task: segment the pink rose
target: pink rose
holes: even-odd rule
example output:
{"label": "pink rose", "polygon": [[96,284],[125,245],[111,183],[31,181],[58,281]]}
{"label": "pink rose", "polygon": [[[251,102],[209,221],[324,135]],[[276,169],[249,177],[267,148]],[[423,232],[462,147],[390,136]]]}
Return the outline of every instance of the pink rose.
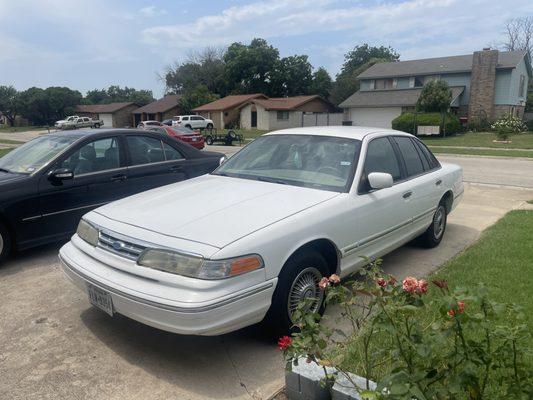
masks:
{"label": "pink rose", "polygon": [[333,284],[337,284],[340,283],[340,277],[336,274],[332,274],[329,278],[329,282]]}
{"label": "pink rose", "polygon": [[387,285],[387,281],[385,279],[381,278],[380,278],[378,279],[377,279],[376,283],[381,287],[385,287]]}
{"label": "pink rose", "polygon": [[323,277],[320,281],[319,283],[319,287],[321,290],[325,290],[329,285],[330,283],[328,278],[327,277]]}
{"label": "pink rose", "polygon": [[454,315],[463,313],[465,309],[465,302],[463,301],[458,301],[457,304],[457,309],[455,309],[453,308],[448,311],[448,315],[450,316],[454,316]]}
{"label": "pink rose", "polygon": [[428,285],[429,285],[427,281],[423,279],[422,279],[418,281],[417,293],[426,294],[428,290]]}
{"label": "pink rose", "polygon": [[409,293],[415,293],[418,289],[418,282],[416,278],[412,277],[407,277],[403,280],[402,284],[403,290]]}

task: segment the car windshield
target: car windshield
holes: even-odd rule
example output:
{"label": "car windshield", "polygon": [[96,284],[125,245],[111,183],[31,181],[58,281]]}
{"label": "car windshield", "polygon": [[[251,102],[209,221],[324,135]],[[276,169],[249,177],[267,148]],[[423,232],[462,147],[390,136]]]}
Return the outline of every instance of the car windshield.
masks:
{"label": "car windshield", "polygon": [[348,191],[354,176],[360,150],[361,142],[355,139],[312,135],[266,135],[257,139],[244,148],[219,167],[213,174],[255,180],[342,192]]}
{"label": "car windshield", "polygon": [[39,169],[61,152],[73,143],[80,138],[73,136],[42,136],[26,143],[15,149],[0,159],[0,169],[10,172],[21,173],[25,173],[29,174]]}

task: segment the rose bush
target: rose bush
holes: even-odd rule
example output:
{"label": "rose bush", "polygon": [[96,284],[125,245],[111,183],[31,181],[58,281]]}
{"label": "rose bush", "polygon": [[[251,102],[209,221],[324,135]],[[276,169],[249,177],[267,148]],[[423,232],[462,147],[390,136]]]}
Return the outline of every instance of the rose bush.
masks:
{"label": "rose bush", "polygon": [[[331,329],[327,323],[320,323],[320,314],[307,312],[308,304],[302,303],[294,315],[296,332],[292,334],[292,341],[282,348],[288,362],[295,363],[301,356],[324,367],[327,385],[333,385],[335,374],[327,374],[326,367],[335,367],[336,374],[343,374],[364,399],[465,399],[528,398],[533,391],[532,372],[526,362],[532,351],[522,347],[529,334],[519,306],[496,304],[488,298],[486,288],[480,287],[474,290],[450,289],[446,281],[434,279],[432,290],[427,280],[408,277],[400,282],[380,270],[380,262],[375,262],[367,269],[361,270],[358,277],[341,285],[337,276],[324,279],[321,283],[327,304],[337,304],[341,311],[339,319]],[[348,372],[354,372],[366,378],[366,387],[358,388]],[[376,390],[371,390],[369,380],[377,382]],[[339,329],[346,324],[348,328]]]}

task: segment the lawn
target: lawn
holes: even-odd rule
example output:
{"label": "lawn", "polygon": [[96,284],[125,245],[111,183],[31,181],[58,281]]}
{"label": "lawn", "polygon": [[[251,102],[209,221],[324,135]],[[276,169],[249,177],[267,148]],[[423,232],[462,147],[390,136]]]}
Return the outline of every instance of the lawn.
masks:
{"label": "lawn", "polygon": [[[427,280],[442,279],[447,281],[450,288],[474,288],[483,283],[488,289],[490,299],[499,303],[516,304],[522,307],[529,327],[529,331],[533,331],[533,298],[530,293],[533,282],[533,243],[531,234],[533,230],[533,211],[519,210],[510,212],[498,222],[483,233],[480,240],[456,257],[448,262]],[[349,348],[349,356],[344,365],[355,372],[361,374],[360,368],[361,362],[361,344],[355,341]],[[375,372],[381,376],[388,374],[390,367],[390,358],[384,361]],[[383,347],[390,339],[388,334],[377,337],[376,347]],[[437,297],[438,289],[431,284],[428,295],[430,300]],[[431,310],[431,313],[417,316],[423,320],[431,320],[431,314],[437,310]],[[523,345],[533,347],[533,339],[531,335]],[[526,357],[526,362],[533,370],[533,362],[532,357]],[[488,385],[497,388],[497,383],[494,378]],[[470,333],[479,337],[483,337],[483,331]]]}
{"label": "lawn", "polygon": [[511,136],[511,143],[505,144],[492,142],[497,139],[496,134],[487,132],[479,133],[468,132],[468,133],[455,135],[444,138],[438,137],[420,137],[421,140],[429,146],[450,146],[473,147],[509,148],[516,149],[533,149],[533,133],[524,133]]}
{"label": "lawn", "polygon": [[0,133],[5,132],[10,133],[17,132],[21,132],[39,130],[43,130],[48,128],[45,126],[27,126],[15,127],[11,127],[4,125],[0,125]]}
{"label": "lawn", "polygon": [[0,144],[23,144],[24,142],[14,140],[4,139],[0,139]]}
{"label": "lawn", "polygon": [[10,152],[13,149],[0,149],[0,157],[2,157],[6,154]]}
{"label": "lawn", "polygon": [[429,146],[432,152],[437,154],[438,153],[450,154],[469,155],[491,156],[504,157],[518,157],[533,158],[533,151],[519,150],[489,149],[481,149],[459,148],[451,147],[447,148],[443,147],[437,147]]}

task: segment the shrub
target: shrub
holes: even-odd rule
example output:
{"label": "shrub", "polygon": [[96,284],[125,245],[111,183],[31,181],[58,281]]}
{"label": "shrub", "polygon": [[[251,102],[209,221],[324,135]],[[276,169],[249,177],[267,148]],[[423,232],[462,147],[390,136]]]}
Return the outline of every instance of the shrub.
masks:
{"label": "shrub", "polygon": [[446,110],[449,108],[452,98],[452,92],[448,85],[445,81],[439,79],[428,82],[423,88],[416,105],[418,110],[425,112],[441,112]]}
{"label": "shrub", "polygon": [[501,140],[507,140],[511,134],[519,133],[527,130],[527,128],[521,119],[510,114],[504,114],[497,120],[491,125],[491,129],[495,131],[497,136]]}
{"label": "shrub", "polygon": [[526,126],[528,131],[533,132],[533,119],[526,121]]}
{"label": "shrub", "polygon": [[[359,279],[340,285],[335,275],[321,281],[327,303],[338,304],[341,311],[340,321],[348,322],[352,332],[331,329],[319,323],[320,315],[310,313],[304,300],[293,316],[298,332],[281,340],[279,346],[291,363],[303,357],[324,367],[334,367],[337,373],[326,375],[329,384],[339,374],[348,379],[364,398],[420,400],[425,399],[525,399],[533,389],[532,373],[526,364],[531,350],[523,347],[529,336],[524,314],[518,306],[495,303],[488,298],[486,288],[481,286],[474,290],[451,289],[445,280],[433,280],[431,290],[437,292],[437,296],[427,296],[430,286],[426,280],[407,277],[401,282],[382,272],[377,261],[367,270],[361,270]],[[348,372],[355,370],[366,379],[366,388],[358,388]],[[349,353],[358,352],[358,365],[354,365]],[[377,382],[376,392],[370,389],[369,379]]]}
{"label": "shrub", "polygon": [[[392,121],[392,129],[398,130],[417,135],[416,134],[416,127],[417,126],[441,126],[441,133],[442,131],[442,113],[420,113],[416,114],[408,112],[399,116]],[[458,117],[450,113],[445,113],[445,131],[447,135],[459,132],[461,126]],[[416,117],[416,125],[415,127],[415,119]]]}

